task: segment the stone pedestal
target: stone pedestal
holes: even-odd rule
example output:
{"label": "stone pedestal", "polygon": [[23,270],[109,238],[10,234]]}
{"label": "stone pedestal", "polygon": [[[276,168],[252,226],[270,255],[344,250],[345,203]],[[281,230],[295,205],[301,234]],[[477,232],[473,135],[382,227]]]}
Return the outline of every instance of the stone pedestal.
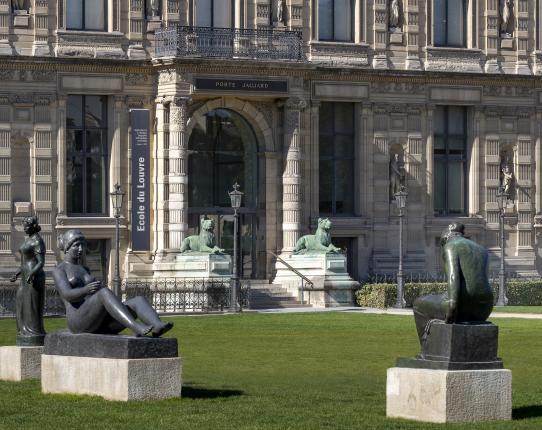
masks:
{"label": "stone pedestal", "polygon": [[41,355],[44,348],[40,346],[34,347],[8,346],[0,347],[0,380],[13,381],[21,381],[25,379],[39,379],[41,374]]}
{"label": "stone pedestal", "polygon": [[14,27],[23,28],[28,28],[29,26],[29,16],[27,11],[14,11],[13,14],[13,23]]}
{"label": "stone pedestal", "polygon": [[[307,253],[298,255],[285,256],[281,257],[285,262],[313,282],[313,289],[304,284],[304,302],[319,307],[350,306],[354,304],[353,290],[359,286],[358,282],[351,278],[347,271],[347,260],[345,255],[330,253]],[[277,259],[276,266],[276,276],[273,283],[281,285],[294,295],[301,299],[301,293],[302,279]]]}
{"label": "stone pedestal", "polygon": [[489,421],[490,420],[511,420],[512,412],[512,389],[511,385],[512,377],[510,370],[500,369],[451,371],[443,370],[401,368],[396,367],[388,369],[387,374],[386,399],[386,412],[388,417],[409,419],[419,421],[440,423]]}
{"label": "stone pedestal", "polygon": [[72,334],[68,332],[60,332],[47,335],[45,341],[44,352],[42,356],[42,393],[61,393],[97,395],[109,400],[127,401],[132,400],[154,400],[181,397],[181,360],[177,352],[177,340],[173,338],[157,338],[121,336],[115,335]]}
{"label": "stone pedestal", "polygon": [[147,22],[147,32],[154,32],[161,27],[161,21],[159,17],[155,16],[152,16]]}
{"label": "stone pedestal", "polygon": [[175,278],[173,277],[202,279],[215,278],[230,278],[232,274],[232,261],[231,256],[224,254],[215,254],[197,253],[193,253],[181,254],[176,256],[175,261],[169,262],[158,262],[153,264],[153,272],[155,278]]}

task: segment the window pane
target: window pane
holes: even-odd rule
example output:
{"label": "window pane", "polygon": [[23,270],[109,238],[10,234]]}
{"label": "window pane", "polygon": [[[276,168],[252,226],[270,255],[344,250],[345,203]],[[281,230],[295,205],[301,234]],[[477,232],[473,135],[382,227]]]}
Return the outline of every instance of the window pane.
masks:
{"label": "window pane", "polygon": [[94,128],[99,127],[103,127],[106,122],[106,107],[105,103],[106,97],[100,96],[85,96],[85,123],[86,127]]}
{"label": "window pane", "polygon": [[341,160],[336,162],[335,166],[336,178],[335,189],[336,211],[337,214],[349,214],[353,213],[353,185],[354,181],[353,162],[352,160]]}
{"label": "window pane", "polygon": [[445,214],[446,210],[446,163],[439,161],[435,161],[434,166],[434,181],[433,198],[434,210],[435,214],[441,215]]}
{"label": "window pane", "polygon": [[82,153],[84,147],[83,144],[83,134],[82,130],[67,130],[66,136],[66,140],[67,146],[66,150],[68,154],[78,154]]}
{"label": "window pane", "polygon": [[333,161],[329,160],[320,160],[319,167],[319,209],[321,213],[332,213],[332,201],[333,179]]}
{"label": "window pane", "polygon": [[333,0],[318,0],[318,22],[319,40],[333,40]]}
{"label": "window pane", "polygon": [[87,154],[101,155],[106,152],[104,147],[104,143],[103,134],[102,130],[86,130],[86,150]]}
{"label": "window pane", "polygon": [[332,135],[321,135],[319,141],[319,148],[320,158],[332,158],[334,153],[334,140]]}
{"label": "window pane", "polygon": [[441,46],[446,44],[446,0],[434,0],[434,15],[433,13],[434,21],[433,27],[434,37],[434,46]]}
{"label": "window pane", "polygon": [[105,30],[105,0],[85,0],[85,30]]}
{"label": "window pane", "polygon": [[80,214],[84,212],[83,199],[83,159],[81,155],[70,154],[72,155],[67,155],[66,166],[66,181],[67,209],[68,213],[73,213]]}
{"label": "window pane", "polygon": [[437,154],[446,154],[446,148],[445,143],[446,145],[445,137],[441,136],[435,136],[434,139],[434,153]]}
{"label": "window pane", "polygon": [[448,0],[448,26],[447,30],[448,42],[447,44],[450,46],[464,46],[464,10],[463,6],[464,2],[463,0]]}
{"label": "window pane", "polygon": [[322,103],[319,110],[319,122],[320,134],[324,133],[327,134],[332,134],[333,130],[333,103]]}
{"label": "window pane", "polygon": [[344,134],[353,134],[354,125],[353,116],[354,109],[352,103],[335,103],[335,119],[334,123],[335,127],[335,133]]}
{"label": "window pane", "polygon": [[464,181],[463,162],[448,162],[448,214],[462,214],[465,212],[464,203]]}
{"label": "window pane", "polygon": [[83,18],[82,4],[82,0],[67,0],[66,5],[66,25],[68,29],[82,29],[83,23],[82,16]]}
{"label": "window pane", "polygon": [[448,153],[451,155],[463,155],[465,151],[465,140],[462,138],[450,137],[448,141],[448,145],[449,149]]}
{"label": "window pane", "polygon": [[214,0],[213,5],[213,27],[222,28],[231,28],[231,14],[232,16],[231,7],[231,0]]}
{"label": "window pane", "polygon": [[352,39],[351,22],[351,13],[350,8],[351,4],[351,0],[335,0],[334,3],[334,40],[346,41],[350,41]]}
{"label": "window pane", "polygon": [[353,148],[354,150],[353,140],[352,136],[336,136],[334,140],[334,155],[336,159],[345,159],[352,160],[353,156]]}
{"label": "window pane", "polygon": [[212,6],[211,5],[212,0],[196,0],[196,26],[207,27],[212,27],[211,10]]}
{"label": "window pane", "polygon": [[87,206],[86,211],[87,214],[102,214],[105,209],[106,186],[105,163],[104,157],[86,157],[86,191],[87,197],[86,202]]}
{"label": "window pane", "polygon": [[465,108],[461,107],[452,106],[448,108],[448,129],[450,134],[457,134],[461,135],[465,134]]}
{"label": "window pane", "polygon": [[446,117],[446,111],[445,107],[441,106],[437,106],[435,109],[433,117],[434,117],[434,123],[433,125],[435,134],[444,134],[446,131],[445,125]]}
{"label": "window pane", "polygon": [[75,96],[71,95],[73,96],[68,96],[67,101],[67,115],[66,113],[67,119],[66,126],[69,128],[74,127],[78,127],[76,128],[82,127],[82,119],[83,113],[82,104],[83,96]]}

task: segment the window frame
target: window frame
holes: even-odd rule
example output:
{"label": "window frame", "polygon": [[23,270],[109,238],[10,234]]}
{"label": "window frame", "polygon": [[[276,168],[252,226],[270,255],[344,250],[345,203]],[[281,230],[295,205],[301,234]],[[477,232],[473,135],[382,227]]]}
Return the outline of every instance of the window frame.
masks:
{"label": "window frame", "polygon": [[81,8],[82,12],[81,21],[82,21],[81,28],[77,28],[69,27],[68,25],[69,5],[67,0],[64,0],[66,26],[66,30],[71,31],[84,31],[93,32],[91,31],[100,32],[109,32],[109,0],[101,0],[104,4],[104,15],[103,20],[104,24],[102,29],[87,29],[85,25],[85,21],[86,16],[85,12],[86,0],[81,0],[82,4]]}
{"label": "window frame", "polygon": [[87,191],[87,143],[86,130],[100,130],[102,138],[102,151],[101,156],[105,162],[103,176],[105,178],[104,193],[108,194],[109,186],[109,176],[110,172],[109,163],[110,150],[109,145],[109,120],[108,116],[109,112],[108,99],[106,95],[98,95],[98,97],[106,97],[106,99],[103,104],[103,121],[105,121],[105,127],[87,127],[85,122],[86,108],[86,96],[97,96],[93,94],[71,94],[67,97],[80,97],[82,109],[81,115],[82,123],[82,127],[70,127],[67,122],[68,118],[68,114],[66,111],[66,145],[65,162],[67,166],[69,154],[67,146],[68,144],[68,134],[69,130],[76,130],[82,132],[82,150],[81,152],[83,161],[82,174],[83,176],[81,189],[83,212],[70,212],[66,195],[66,209],[68,216],[86,217],[109,216],[109,197],[107,194],[104,200],[104,204],[101,212],[88,212]]}
{"label": "window frame", "polygon": [[469,5],[468,0],[461,0],[463,5],[463,25],[462,44],[458,45],[454,44],[449,44],[448,39],[449,39],[448,16],[448,5],[450,1],[455,2],[458,0],[442,0],[445,4],[444,8],[445,8],[444,14],[445,18],[444,23],[445,23],[444,38],[445,39],[444,43],[436,43],[436,34],[435,29],[437,25],[436,20],[436,15],[437,9],[434,0],[433,3],[433,11],[432,15],[433,27],[433,46],[438,47],[461,48],[468,48],[468,23]]}
{"label": "window frame", "polygon": [[[197,25],[198,17],[198,13],[197,0],[193,0],[192,12],[193,18],[192,16],[193,27],[204,28],[226,28],[231,29],[235,28],[236,16],[237,13],[241,13],[241,22],[245,21],[243,20],[243,1],[241,6],[240,11],[236,11],[235,4],[234,0],[210,0],[211,5],[210,12],[210,25],[209,27]],[[215,1],[222,1],[220,2],[229,1],[230,3],[230,18],[229,16],[230,23],[230,27],[215,27]]]}
{"label": "window frame", "polygon": [[317,26],[318,30],[316,35],[318,41],[325,42],[353,43],[355,38],[354,34],[355,32],[355,21],[354,17],[356,8],[355,0],[348,0],[350,7],[349,15],[350,23],[350,34],[348,39],[340,39],[336,38],[335,27],[335,4],[336,0],[330,0],[332,3],[331,30],[332,38],[330,39],[321,37],[320,18],[320,0],[315,0],[318,9],[317,20]]}
{"label": "window frame", "polygon": [[[468,215],[468,174],[467,170],[468,164],[468,106],[440,105],[436,108],[444,108],[444,134],[438,134],[433,129],[433,211],[435,217],[464,216]],[[450,213],[448,187],[449,189],[449,161],[460,161],[463,168],[463,182],[462,197],[463,211],[460,213]],[[449,107],[461,107],[463,110],[463,134],[449,134]],[[437,190],[435,184],[436,179],[435,170],[438,161],[444,161],[445,169],[445,186],[443,190]],[[449,141],[454,138],[458,138],[462,138],[463,144],[463,150],[461,155],[449,154],[450,148]],[[434,197],[437,192],[443,192],[445,206],[442,213],[437,213],[434,204]],[[438,137],[444,141],[444,154],[436,154],[434,145]]]}
{"label": "window frame", "polygon": [[[355,178],[354,178],[356,158],[356,125],[355,121],[356,113],[356,107],[354,102],[322,102],[321,105],[325,104],[329,104],[333,106],[333,111],[332,128],[331,132],[322,134],[319,127],[318,142],[318,160],[319,166],[321,161],[331,161],[333,166],[332,177],[331,208],[331,212],[322,211],[320,204],[320,193],[318,203],[319,214],[328,216],[339,217],[347,217],[352,216],[356,213],[355,204]],[[340,213],[337,212],[337,161],[351,160],[352,180],[351,186],[352,190],[352,194],[351,198],[352,204],[351,210]],[[339,133],[335,132],[336,105],[340,103],[346,103],[351,105],[352,109],[352,130],[351,134]],[[344,137],[351,137],[351,151],[350,156],[336,157],[336,150],[337,146],[335,142],[337,136]],[[333,144],[332,143],[333,154],[322,156],[321,139],[322,136],[327,136],[332,138]]]}

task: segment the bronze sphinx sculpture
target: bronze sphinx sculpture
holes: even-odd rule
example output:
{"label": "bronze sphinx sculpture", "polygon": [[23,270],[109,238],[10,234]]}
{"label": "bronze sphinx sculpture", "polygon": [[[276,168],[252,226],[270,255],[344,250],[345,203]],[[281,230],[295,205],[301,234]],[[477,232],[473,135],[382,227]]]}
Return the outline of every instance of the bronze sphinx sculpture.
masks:
{"label": "bronze sphinx sculpture", "polygon": [[157,338],[172,328],[173,324],[162,322],[155,311],[144,297],[135,297],[123,302],[113,294],[111,290],[104,286],[92,276],[88,268],[81,263],[86,243],[84,236],[79,230],[69,230],[61,236],[59,243],[65,254],[64,261],[58,264],[53,273],[56,287],[66,307],[66,316],[68,329],[73,333],[118,334],[127,327],[137,336],[142,336],[150,334]]}

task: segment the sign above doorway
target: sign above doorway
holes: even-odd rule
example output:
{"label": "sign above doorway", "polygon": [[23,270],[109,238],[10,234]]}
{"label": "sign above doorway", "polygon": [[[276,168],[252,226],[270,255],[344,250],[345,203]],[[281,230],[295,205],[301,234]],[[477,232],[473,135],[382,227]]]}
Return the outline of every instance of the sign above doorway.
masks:
{"label": "sign above doorway", "polygon": [[196,91],[200,90],[207,91],[222,91],[245,92],[256,92],[260,93],[264,92],[277,93],[288,93],[288,80],[261,80],[237,78],[195,78],[194,83],[194,87]]}

